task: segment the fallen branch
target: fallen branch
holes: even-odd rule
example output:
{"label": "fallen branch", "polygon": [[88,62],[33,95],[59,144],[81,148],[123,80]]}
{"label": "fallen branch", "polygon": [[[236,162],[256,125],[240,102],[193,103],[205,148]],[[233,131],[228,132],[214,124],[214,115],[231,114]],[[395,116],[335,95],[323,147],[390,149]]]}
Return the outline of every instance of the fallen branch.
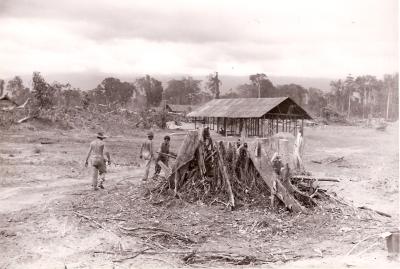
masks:
{"label": "fallen branch", "polygon": [[360,209],[369,210],[374,212],[378,214],[386,217],[391,218],[392,216],[384,212],[377,210],[372,209],[366,206],[359,206],[358,208]]}
{"label": "fallen branch", "polygon": [[30,98],[28,98],[23,104],[15,108],[20,109],[25,108],[25,107],[30,100]]}
{"label": "fallen branch", "polygon": [[216,198],[217,199],[215,199],[209,204],[211,205],[217,202],[218,203],[220,203],[227,207],[229,207],[229,203],[224,203],[226,202],[220,201],[220,200]]}
{"label": "fallen branch", "polygon": [[29,120],[33,118],[34,117],[28,116],[26,117],[25,117],[17,121],[18,124],[22,123]]}
{"label": "fallen branch", "polygon": [[95,254],[107,254],[112,255],[116,255],[119,253],[108,251],[104,251],[98,250],[100,251],[96,250],[92,252]]}
{"label": "fallen branch", "polygon": [[139,251],[134,254],[135,255],[130,256],[115,260],[112,261],[114,262],[122,262],[126,260],[133,259],[142,254],[148,250],[152,249],[150,248],[146,248],[144,249]]}
{"label": "fallen branch", "polygon": [[128,221],[126,219],[118,218],[106,218],[103,220],[108,221],[112,220],[117,221]]}
{"label": "fallen branch", "polygon": [[340,161],[344,159],[344,156],[343,156],[339,158],[338,158],[327,163],[328,164],[334,163]]}
{"label": "fallen branch", "polygon": [[322,164],[322,161],[311,160],[311,162],[319,164]]}
{"label": "fallen branch", "polygon": [[313,198],[318,194],[319,188],[316,188],[314,192],[310,195],[310,198]]}
{"label": "fallen branch", "polygon": [[215,252],[211,254],[207,255],[206,252],[198,252],[194,251],[186,255],[182,259],[185,264],[203,263],[209,261],[222,261],[237,265],[246,265],[253,264],[257,262],[265,263],[272,261],[270,260],[261,259],[257,257],[249,255],[242,255],[233,253],[219,252]]}
{"label": "fallen branch", "polygon": [[101,224],[92,218],[88,216],[82,214],[75,211],[73,211],[73,213],[80,217],[84,218],[92,222],[98,226],[99,226],[99,228],[105,229]]}
{"label": "fallen branch", "polygon": [[307,180],[325,181],[332,182],[340,182],[341,180],[337,178],[329,177],[318,177],[314,176],[300,175],[292,175],[291,177],[292,179]]}
{"label": "fallen branch", "polygon": [[119,228],[121,228],[123,230],[127,231],[132,232],[140,230],[145,230],[156,231],[167,232],[171,232],[166,230],[165,229],[153,227],[138,227],[134,228],[119,226]]}
{"label": "fallen branch", "polygon": [[161,228],[151,227],[140,227],[132,228],[124,227],[119,225],[119,228],[125,231],[129,232],[133,232],[141,230],[154,231],[158,231],[167,234],[169,234],[178,238],[183,241],[185,241],[191,243],[196,243],[195,241],[183,235],[172,232]]}

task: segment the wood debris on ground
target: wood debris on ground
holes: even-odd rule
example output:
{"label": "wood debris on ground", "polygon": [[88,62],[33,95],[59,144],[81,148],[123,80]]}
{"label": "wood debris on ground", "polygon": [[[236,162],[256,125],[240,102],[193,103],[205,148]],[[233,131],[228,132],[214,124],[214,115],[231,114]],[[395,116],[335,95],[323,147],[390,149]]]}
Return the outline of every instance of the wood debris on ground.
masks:
{"label": "wood debris on ground", "polygon": [[282,157],[281,167],[277,170],[271,159],[276,157],[276,144],[280,142],[280,148],[284,147],[285,141],[278,141],[271,138],[259,139],[251,143],[238,145],[231,142],[213,141],[207,128],[189,131],[182,144],[175,162],[171,169],[165,170],[166,178],[160,182],[151,194],[161,195],[172,194],[189,202],[200,201],[208,204],[219,202],[234,208],[241,205],[255,203],[263,203],[270,206],[274,206],[276,200],[290,210],[294,212],[306,212],[308,207],[316,206],[317,191],[323,193],[313,183],[318,182],[318,178],[314,178],[308,175],[304,175],[304,169],[300,155],[301,142],[294,146],[293,154],[288,154],[288,149],[281,153]]}

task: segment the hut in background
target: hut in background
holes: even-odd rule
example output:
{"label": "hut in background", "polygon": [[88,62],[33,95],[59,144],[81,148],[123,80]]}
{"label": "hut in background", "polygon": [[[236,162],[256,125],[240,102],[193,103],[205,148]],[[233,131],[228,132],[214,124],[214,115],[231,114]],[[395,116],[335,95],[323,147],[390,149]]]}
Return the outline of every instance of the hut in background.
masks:
{"label": "hut in background", "polygon": [[166,108],[167,112],[179,114],[184,116],[188,114],[190,112],[198,108],[198,106],[190,105],[182,105],[170,104],[166,104]]}
{"label": "hut in background", "polygon": [[187,114],[196,124],[200,123],[226,136],[240,136],[244,134],[248,136],[267,137],[279,132],[289,132],[295,135],[300,131],[302,132],[304,124],[304,120],[311,120],[312,118],[306,111],[289,97],[281,97],[277,98],[246,98],[224,99],[215,99],[207,103]]}

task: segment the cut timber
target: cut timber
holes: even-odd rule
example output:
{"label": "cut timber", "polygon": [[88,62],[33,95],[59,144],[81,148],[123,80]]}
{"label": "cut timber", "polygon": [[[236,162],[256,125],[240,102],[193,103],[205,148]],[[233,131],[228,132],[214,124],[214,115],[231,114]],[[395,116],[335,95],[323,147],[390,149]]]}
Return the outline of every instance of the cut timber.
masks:
{"label": "cut timber", "polygon": [[384,212],[377,210],[372,209],[366,206],[360,206],[357,208],[361,209],[368,210],[375,212],[380,215],[390,218],[391,218],[391,215],[388,214]]}
{"label": "cut timber", "polygon": [[165,177],[167,178],[172,174],[172,170],[161,161],[158,161],[158,164],[164,172],[165,173]]}
{"label": "cut timber", "polygon": [[285,187],[280,181],[275,173],[268,157],[262,154],[262,157],[256,157],[254,153],[254,147],[257,146],[252,143],[253,149],[248,150],[250,158],[261,177],[270,189],[271,191],[276,193],[275,195],[284,203],[286,207],[294,212],[306,212],[305,208],[291,195]]}
{"label": "cut timber", "polygon": [[311,161],[311,162],[319,164],[322,164],[322,161],[312,160]]}
{"label": "cut timber", "polygon": [[343,157],[338,158],[334,160],[328,162],[327,164],[335,163],[336,162],[340,161],[344,159],[344,155]]}
{"label": "cut timber", "polygon": [[233,209],[235,206],[235,202],[231,184],[228,174],[226,166],[224,164],[224,160],[221,152],[221,148],[220,148],[223,143],[221,140],[219,144],[215,147],[218,154],[218,165],[222,176],[224,181],[225,181],[227,189],[229,196],[230,203]]}
{"label": "cut timber", "polygon": [[314,176],[300,175],[292,175],[291,177],[292,179],[305,180],[312,180],[323,181],[336,182],[340,182],[340,179],[331,177],[318,177]]}

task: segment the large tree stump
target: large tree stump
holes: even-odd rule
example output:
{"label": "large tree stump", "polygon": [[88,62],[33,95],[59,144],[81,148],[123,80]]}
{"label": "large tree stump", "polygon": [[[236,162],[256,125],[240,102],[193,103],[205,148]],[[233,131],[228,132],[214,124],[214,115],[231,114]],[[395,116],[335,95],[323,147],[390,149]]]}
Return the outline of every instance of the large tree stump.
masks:
{"label": "large tree stump", "polygon": [[196,151],[199,145],[199,132],[196,130],[192,131],[189,131],[186,136],[180,148],[174,165],[171,170],[172,172],[168,179],[169,183],[173,182],[174,190],[175,194],[177,194],[178,189],[181,177],[184,173],[183,174],[182,168],[187,167],[186,164],[193,160]]}
{"label": "large tree stump", "polygon": [[249,156],[261,177],[270,189],[271,193],[275,193],[275,196],[279,198],[285,205],[289,209],[295,212],[306,212],[305,208],[295,199],[281,182],[278,177],[274,171],[271,163],[269,159],[266,155],[262,154],[261,157],[257,157],[255,153],[255,148],[256,150],[257,143],[251,143],[249,150]]}

